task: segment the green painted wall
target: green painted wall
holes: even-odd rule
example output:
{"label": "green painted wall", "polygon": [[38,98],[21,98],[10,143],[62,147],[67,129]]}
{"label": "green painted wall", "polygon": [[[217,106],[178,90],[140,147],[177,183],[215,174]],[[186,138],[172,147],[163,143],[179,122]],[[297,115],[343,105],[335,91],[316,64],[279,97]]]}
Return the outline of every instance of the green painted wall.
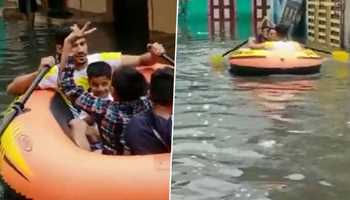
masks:
{"label": "green painted wall", "polygon": [[179,24],[182,26],[186,26],[185,29],[187,29],[188,33],[189,34],[194,38],[208,38],[208,1],[206,0],[184,0],[181,6],[183,7],[179,9],[184,11],[183,15],[179,15]]}
{"label": "green painted wall", "polygon": [[236,39],[244,40],[245,39],[249,38],[253,33],[252,26],[253,22],[252,18],[253,16],[252,9],[252,5],[253,1],[251,0],[236,0]]}
{"label": "green painted wall", "polygon": [[[208,0],[183,0],[180,2],[179,15],[179,24],[182,28],[184,30],[193,38],[208,38]],[[253,24],[252,17],[252,4],[253,0],[236,0],[236,33],[236,39],[243,40],[248,38],[253,34],[252,25]]]}

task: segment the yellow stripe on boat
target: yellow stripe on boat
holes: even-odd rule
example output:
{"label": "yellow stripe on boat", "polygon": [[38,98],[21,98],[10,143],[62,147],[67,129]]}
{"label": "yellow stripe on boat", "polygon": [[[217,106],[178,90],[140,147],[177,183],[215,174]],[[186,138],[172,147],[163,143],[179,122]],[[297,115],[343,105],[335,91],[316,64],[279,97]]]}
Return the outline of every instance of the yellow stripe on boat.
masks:
{"label": "yellow stripe on boat", "polygon": [[299,58],[322,58],[319,55],[312,50],[308,49],[303,49],[305,50],[299,51],[296,53],[296,56]]}
{"label": "yellow stripe on boat", "polygon": [[265,57],[269,55],[270,53],[270,51],[261,49],[256,49],[242,48],[234,52],[229,56],[232,58],[236,58],[253,57]]}
{"label": "yellow stripe on boat", "polygon": [[20,127],[18,124],[12,123],[11,123],[4,132],[4,133],[1,138],[1,155],[2,159],[5,156],[27,179],[31,176],[32,176],[32,172],[25,161],[18,144],[16,140],[19,136],[20,131]]}

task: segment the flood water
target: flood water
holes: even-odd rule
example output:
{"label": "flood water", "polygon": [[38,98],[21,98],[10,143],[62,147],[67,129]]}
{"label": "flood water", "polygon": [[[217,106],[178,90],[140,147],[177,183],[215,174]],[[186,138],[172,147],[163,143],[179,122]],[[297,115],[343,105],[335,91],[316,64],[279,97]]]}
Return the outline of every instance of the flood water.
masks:
{"label": "flood water", "polygon": [[319,75],[303,76],[236,77],[228,72],[229,66],[218,68],[213,67],[208,63],[210,55],[223,53],[235,45],[238,41],[213,42],[202,40],[192,40],[181,34],[178,36],[177,57],[175,115],[175,123],[173,149],[172,199],[206,200],[213,199],[296,200],[310,200],[347,199],[350,195],[350,175],[349,171],[350,159],[350,125],[349,64],[337,62],[329,58],[326,59]]}

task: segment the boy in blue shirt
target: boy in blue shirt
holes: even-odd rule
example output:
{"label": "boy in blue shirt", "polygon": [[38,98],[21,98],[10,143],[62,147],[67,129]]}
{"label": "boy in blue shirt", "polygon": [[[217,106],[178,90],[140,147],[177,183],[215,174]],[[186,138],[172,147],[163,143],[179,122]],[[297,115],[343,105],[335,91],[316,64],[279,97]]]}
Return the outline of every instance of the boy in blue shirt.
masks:
{"label": "boy in blue shirt", "polygon": [[174,82],[174,73],[173,69],[169,67],[165,67],[154,72],[151,77],[150,90],[150,97],[153,106],[152,110],[139,114],[132,118],[126,128],[125,135],[126,145],[130,148],[131,154],[140,155],[162,153],[168,153],[171,151],[172,125],[173,92]]}

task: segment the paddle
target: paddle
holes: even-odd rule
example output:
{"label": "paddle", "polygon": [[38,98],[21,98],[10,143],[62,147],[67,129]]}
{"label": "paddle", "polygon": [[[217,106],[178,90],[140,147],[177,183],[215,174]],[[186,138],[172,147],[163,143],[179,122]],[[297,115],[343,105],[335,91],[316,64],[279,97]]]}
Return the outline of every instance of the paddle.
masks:
{"label": "paddle", "polygon": [[336,61],[343,62],[348,62],[349,60],[349,53],[343,50],[327,51],[319,49],[314,48],[312,47],[306,46],[305,48],[309,49],[326,54],[332,55],[332,59]]}
{"label": "paddle", "polygon": [[233,48],[222,54],[222,58],[223,57],[230,53],[231,52],[236,50],[245,45],[249,40],[246,40],[244,41],[238,45]]}
{"label": "paddle", "polygon": [[173,67],[174,65],[174,60],[166,54],[164,53],[160,55],[162,56],[161,57],[168,61]]}
{"label": "paddle", "polygon": [[1,137],[5,130],[12,121],[19,113],[23,111],[24,107],[25,104],[42,79],[49,70],[51,68],[47,66],[41,68],[38,74],[30,86],[22,96],[16,101],[12,107],[13,111],[12,111],[4,118],[2,123],[0,127],[0,137]]}
{"label": "paddle", "polygon": [[247,43],[248,43],[249,40],[246,40],[242,42],[237,45],[233,48],[227,51],[221,55],[213,55],[210,60],[211,60],[212,65],[215,66],[222,66],[223,61],[225,56],[230,53],[238,49],[243,46]]}

